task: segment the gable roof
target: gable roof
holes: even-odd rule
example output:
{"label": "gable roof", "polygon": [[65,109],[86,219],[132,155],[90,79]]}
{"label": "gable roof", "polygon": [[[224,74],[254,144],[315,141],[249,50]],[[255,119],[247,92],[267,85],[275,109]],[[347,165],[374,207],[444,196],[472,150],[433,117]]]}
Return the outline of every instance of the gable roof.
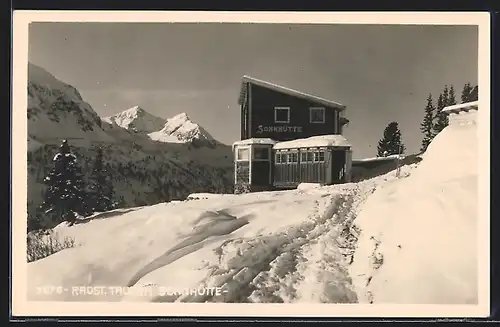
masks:
{"label": "gable roof", "polygon": [[316,96],[309,94],[285,87],[258,79],[246,75],[243,76],[240,90],[240,94],[238,100],[238,104],[242,104],[246,94],[247,90],[246,84],[248,83],[259,86],[281,93],[289,95],[295,97],[300,98],[332,108],[341,111],[345,110],[347,108],[345,106],[339,103]]}

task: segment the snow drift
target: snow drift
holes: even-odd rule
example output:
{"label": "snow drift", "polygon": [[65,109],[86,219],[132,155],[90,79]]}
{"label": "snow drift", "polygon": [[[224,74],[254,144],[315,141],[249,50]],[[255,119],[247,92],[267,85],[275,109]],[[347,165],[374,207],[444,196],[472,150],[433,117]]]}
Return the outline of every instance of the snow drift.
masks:
{"label": "snow drift", "polygon": [[363,206],[355,223],[361,230],[358,246],[350,271],[360,302],[412,304],[474,304],[478,303],[477,248],[477,185],[478,181],[476,112],[470,112],[450,119],[450,125],[437,135],[426,151],[420,164],[408,178],[385,184],[372,195]]}

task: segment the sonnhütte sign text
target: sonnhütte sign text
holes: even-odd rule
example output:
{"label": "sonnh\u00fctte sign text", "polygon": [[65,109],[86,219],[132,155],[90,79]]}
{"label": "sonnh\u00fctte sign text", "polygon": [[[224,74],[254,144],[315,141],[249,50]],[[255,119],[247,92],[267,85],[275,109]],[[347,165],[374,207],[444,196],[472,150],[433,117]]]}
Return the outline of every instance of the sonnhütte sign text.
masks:
{"label": "sonnh\u00fctte sign text", "polygon": [[257,134],[261,134],[265,132],[287,132],[298,133],[302,133],[302,126],[267,126],[259,125],[257,128]]}

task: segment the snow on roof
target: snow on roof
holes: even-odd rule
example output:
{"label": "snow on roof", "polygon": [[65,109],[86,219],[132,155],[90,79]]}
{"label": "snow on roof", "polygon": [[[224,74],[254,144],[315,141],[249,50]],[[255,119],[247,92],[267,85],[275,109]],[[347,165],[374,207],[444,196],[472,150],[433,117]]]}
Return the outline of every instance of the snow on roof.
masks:
{"label": "snow on roof", "polygon": [[243,100],[245,96],[246,90],[245,84],[250,83],[256,85],[292,96],[305,99],[314,102],[322,104],[322,105],[342,111],[347,107],[339,103],[316,96],[309,94],[285,87],[265,81],[261,80],[245,75],[244,75],[242,79],[240,94],[238,101],[239,104],[243,103]]}
{"label": "snow on roof", "polygon": [[307,138],[299,139],[288,141],[279,142],[274,145],[273,149],[294,149],[298,148],[319,147],[351,147],[351,145],[345,137],[341,135],[322,135],[320,136],[315,136]]}
{"label": "snow on roof", "polygon": [[249,138],[251,139],[240,140],[242,141],[237,141],[233,143],[233,150],[235,146],[248,145],[257,144],[261,144],[272,145],[276,144],[276,141],[272,139],[268,138]]}
{"label": "snow on roof", "polygon": [[462,111],[477,110],[478,110],[479,101],[471,101],[473,102],[468,102],[454,105],[443,108],[442,111],[443,112],[450,114],[451,113],[457,113]]}
{"label": "snow on roof", "polygon": [[389,155],[385,157],[375,157],[371,158],[353,159],[352,162],[353,163],[371,162],[378,161],[385,161],[398,159],[399,156],[401,160],[402,159],[404,158],[404,155],[400,155],[396,154],[394,155]]}

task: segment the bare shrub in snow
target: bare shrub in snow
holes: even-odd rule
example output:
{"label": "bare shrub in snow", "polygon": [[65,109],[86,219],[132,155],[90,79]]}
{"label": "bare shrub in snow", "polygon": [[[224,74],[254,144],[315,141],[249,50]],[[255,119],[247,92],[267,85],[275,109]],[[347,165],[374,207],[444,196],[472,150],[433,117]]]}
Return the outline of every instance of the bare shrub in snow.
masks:
{"label": "bare shrub in snow", "polygon": [[49,256],[53,254],[68,248],[72,248],[76,246],[75,240],[70,237],[66,237],[62,239],[62,240],[50,231],[39,230],[27,234],[27,261],[32,262]]}

